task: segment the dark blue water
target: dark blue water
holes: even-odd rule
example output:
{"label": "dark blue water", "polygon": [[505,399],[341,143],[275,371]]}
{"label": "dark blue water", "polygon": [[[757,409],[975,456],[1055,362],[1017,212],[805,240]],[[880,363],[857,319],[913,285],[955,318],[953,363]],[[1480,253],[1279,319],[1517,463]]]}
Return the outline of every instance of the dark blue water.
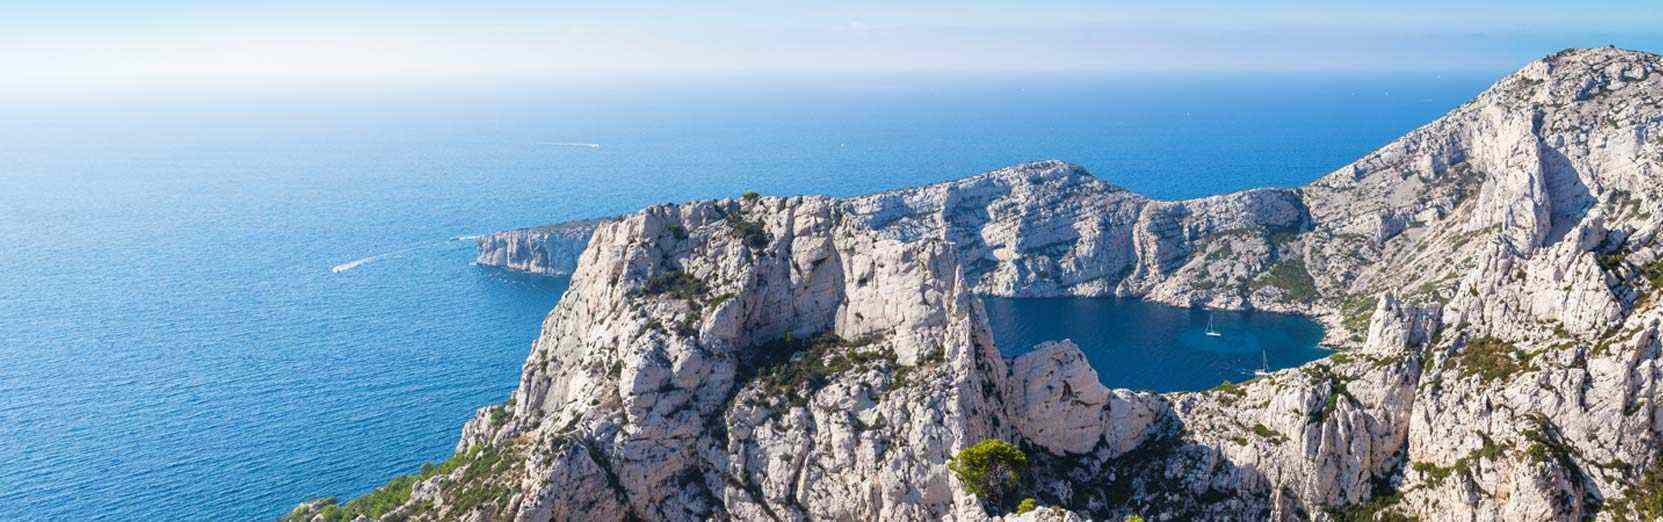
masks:
{"label": "dark blue water", "polygon": [[1252,378],[1256,370],[1289,368],[1323,357],[1330,353],[1317,345],[1324,333],[1319,323],[1299,316],[1265,312],[1206,311],[1141,301],[1109,298],[1069,298],[1017,299],[988,297],[983,299],[998,347],[1006,355],[1019,355],[1046,341],[1070,339],[1082,349],[1105,386],[1160,391],[1193,391],[1213,387],[1225,381],[1236,382]]}
{"label": "dark blue water", "polygon": [[[1114,183],[1161,197],[1190,197],[1257,186],[1302,184],[1457,106],[1492,78],[1306,76],[986,79],[673,86],[581,93],[529,87],[516,91],[305,94],[285,97],[183,96],[65,105],[8,104],[0,128],[0,446],[0,519],[235,520],[277,517],[299,500],[329,495],[349,497],[446,455],[473,409],[506,399],[542,318],[563,288],[559,280],[528,279],[470,266],[471,246],[452,237],[636,209],[647,204],[742,192],[854,194],[945,180],[1023,161],[1054,158],[1077,162]],[[1219,379],[1179,363],[1206,349],[1159,350],[1162,339],[1184,342],[1180,321],[1143,308],[1057,301],[1058,310],[996,312],[998,330],[1027,339],[1069,336],[1135,359],[1096,362],[1113,385],[1160,389],[1213,386]],[[1208,355],[1204,359],[1221,373],[1240,366],[1241,356]],[[1270,346],[1275,333],[1248,321],[1241,327]],[[600,149],[555,145],[562,142],[599,143]],[[331,267],[365,261],[337,274]]]}

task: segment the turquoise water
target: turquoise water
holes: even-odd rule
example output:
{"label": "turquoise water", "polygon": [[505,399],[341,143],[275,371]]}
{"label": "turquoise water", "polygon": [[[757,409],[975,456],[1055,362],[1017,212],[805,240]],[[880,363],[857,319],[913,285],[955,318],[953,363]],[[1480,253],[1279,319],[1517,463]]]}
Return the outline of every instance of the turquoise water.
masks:
{"label": "turquoise water", "polygon": [[1253,377],[1256,370],[1289,368],[1326,356],[1328,352],[1317,345],[1324,333],[1319,323],[1298,316],[1265,312],[1210,311],[1169,306],[1150,302],[1109,298],[1067,298],[1017,299],[986,297],[984,302],[998,347],[1006,355],[1021,355],[1043,341],[1070,339],[1081,348],[1104,384],[1112,388],[1129,388],[1162,391],[1193,391],[1213,387],[1224,381],[1238,382]]}
{"label": "turquoise water", "polygon": [[[1020,82],[881,79],[779,87],[737,83],[574,94],[548,89],[459,93],[349,93],[276,99],[164,98],[73,106],[8,106],[0,131],[0,457],[0,519],[109,520],[239,520],[277,517],[299,500],[330,495],[349,497],[447,454],[473,409],[506,399],[542,318],[558,298],[563,281],[520,277],[471,266],[471,245],[454,237],[625,211],[649,204],[742,192],[854,194],[950,179],[1023,161],[1052,158],[1078,162],[1108,181],[1160,197],[1191,197],[1257,186],[1302,184],[1457,106],[1495,76],[1468,78],[1307,76],[1094,78],[1026,77]],[[1094,320],[1093,302],[995,312],[1000,331],[1026,339],[1103,336],[1097,367],[1119,387],[1212,386],[1218,376],[1130,349],[1156,350],[1167,337],[1140,327],[1154,312],[1115,308],[1120,321]],[[1246,354],[1208,355],[1218,374],[1228,374]],[[1135,355],[1146,375],[1120,371],[1118,355]],[[1079,321],[1023,321],[1034,314],[1075,314]],[[1195,318],[1185,316],[1159,322],[1181,333]],[[1268,336],[1247,320],[1245,333]],[[1187,348],[1154,353],[1213,353]]]}

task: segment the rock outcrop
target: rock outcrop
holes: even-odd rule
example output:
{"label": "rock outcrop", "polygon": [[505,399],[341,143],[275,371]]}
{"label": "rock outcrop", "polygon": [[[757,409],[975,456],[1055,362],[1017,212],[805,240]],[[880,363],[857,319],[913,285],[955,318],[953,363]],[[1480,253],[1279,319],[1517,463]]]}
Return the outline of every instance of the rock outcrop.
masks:
{"label": "rock outcrop", "polygon": [[[1152,519],[1362,519],[1391,515],[1437,520],[1638,520],[1663,515],[1663,414],[1658,413],[1663,350],[1663,219],[1663,57],[1613,49],[1569,50],[1532,63],[1448,115],[1301,189],[1251,191],[1181,202],[1155,201],[1118,189],[1062,162],[1028,164],[939,185],[846,199],[756,197],[660,206],[593,225],[566,295],[546,320],[509,404],[485,409],[469,422],[452,460],[411,481],[408,498],[392,511],[348,513],[398,518],[488,520],[740,519],[985,520],[1003,516],[966,491],[946,467],[954,452],[987,438],[1004,439],[1025,448],[1033,464],[1023,492],[1044,507],[1005,520]],[[977,295],[1132,295],[1176,304],[1292,310],[1326,318],[1343,350],[1324,360],[1208,391],[1162,394],[1106,389],[1072,342],[1049,343],[1011,361],[996,352]],[[298,520],[356,509],[317,502],[296,509]],[[555,266],[523,254],[485,256],[481,263]],[[533,241],[499,250],[547,251]]]}
{"label": "rock outcrop", "polygon": [[567,222],[558,224],[493,233],[475,238],[477,246],[476,264],[542,275],[564,276],[572,274],[576,270],[579,258],[595,229],[604,220],[592,219]]}

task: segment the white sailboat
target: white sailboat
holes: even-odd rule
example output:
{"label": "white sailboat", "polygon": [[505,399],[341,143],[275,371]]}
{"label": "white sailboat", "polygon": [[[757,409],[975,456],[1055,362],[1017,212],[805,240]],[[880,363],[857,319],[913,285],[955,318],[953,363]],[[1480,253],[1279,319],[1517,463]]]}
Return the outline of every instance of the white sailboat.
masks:
{"label": "white sailboat", "polygon": [[1267,352],[1261,349],[1261,353],[1262,361],[1261,368],[1255,371],[1255,376],[1266,376],[1272,373],[1269,369]]}
{"label": "white sailboat", "polygon": [[1222,332],[1216,329],[1212,315],[1209,315],[1209,322],[1205,331],[1205,335],[1210,336],[1217,337],[1222,336]]}

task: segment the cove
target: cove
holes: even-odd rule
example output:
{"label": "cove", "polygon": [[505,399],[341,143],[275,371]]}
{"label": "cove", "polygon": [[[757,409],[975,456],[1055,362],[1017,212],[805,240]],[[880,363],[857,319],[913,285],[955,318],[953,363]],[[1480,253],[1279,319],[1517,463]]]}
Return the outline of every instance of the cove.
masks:
{"label": "cove", "polygon": [[[1257,311],[1211,311],[1122,298],[1015,298],[983,297],[983,301],[997,346],[1006,357],[1026,353],[1044,341],[1071,339],[1081,348],[1105,386],[1165,392],[1206,390],[1225,381],[1238,382],[1250,379],[1266,362],[1271,370],[1294,367],[1332,353],[1318,346],[1324,331],[1319,323],[1297,315]],[[1210,321],[1217,336],[1207,335]]]}

